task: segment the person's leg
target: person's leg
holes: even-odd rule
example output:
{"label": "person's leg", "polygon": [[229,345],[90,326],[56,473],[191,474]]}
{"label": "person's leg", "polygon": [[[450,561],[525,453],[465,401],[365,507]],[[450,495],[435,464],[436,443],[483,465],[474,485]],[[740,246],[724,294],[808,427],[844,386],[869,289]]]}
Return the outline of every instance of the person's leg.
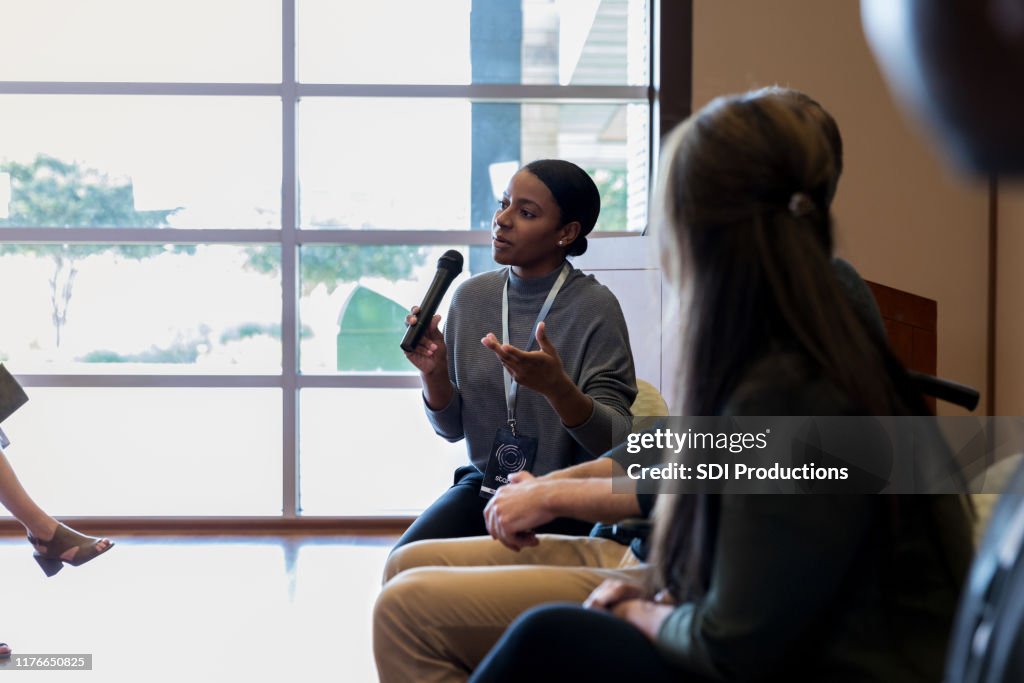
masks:
{"label": "person's leg", "polygon": [[44,512],[28,494],[21,484],[5,454],[0,449],[0,503],[25,527],[27,532],[37,538],[52,538],[58,524],[56,520]]}
{"label": "person's leg", "polygon": [[619,568],[631,553],[629,547],[608,539],[573,536],[547,535],[538,535],[538,545],[518,551],[512,550],[490,537],[461,538],[414,542],[393,551],[387,560],[384,573],[385,583],[401,572],[412,568],[430,566],[448,567],[518,565],[568,566],[602,568]]}
{"label": "person's leg", "polygon": [[463,681],[517,616],[531,607],[550,601],[583,601],[597,585],[607,578],[642,580],[646,568],[616,569],[545,566],[494,566],[490,567],[420,567],[401,572],[384,587],[374,608],[374,652],[381,682],[414,681],[425,683]]}
{"label": "person's leg", "polygon": [[399,539],[392,551],[410,543],[423,540],[487,535],[487,531],[483,515],[483,510],[487,501],[479,496],[479,487],[483,476],[474,468],[463,467],[456,471],[456,483],[443,494],[416,519]]}
{"label": "person's leg", "polygon": [[564,535],[579,536],[588,536],[594,525],[594,523],[570,518],[556,518],[550,522],[539,527],[535,531],[539,533]]}
{"label": "person's leg", "polygon": [[[108,539],[85,536],[59,523],[38,506],[21,484],[5,454],[0,449],[0,502],[26,529],[33,544],[40,555],[44,558],[56,561],[58,569],[61,561],[80,563],[104,552],[114,544]],[[51,565],[43,568],[49,574],[56,571]]]}
{"label": "person's leg", "polygon": [[[604,612],[587,610],[577,605],[546,605],[525,613],[511,625],[497,644],[485,657],[469,679],[474,683],[491,683],[552,680],[600,682],[643,681],[647,683],[675,683],[681,680],[681,671],[671,666],[642,632],[627,622]],[[695,681],[696,677],[686,677],[687,681]]]}

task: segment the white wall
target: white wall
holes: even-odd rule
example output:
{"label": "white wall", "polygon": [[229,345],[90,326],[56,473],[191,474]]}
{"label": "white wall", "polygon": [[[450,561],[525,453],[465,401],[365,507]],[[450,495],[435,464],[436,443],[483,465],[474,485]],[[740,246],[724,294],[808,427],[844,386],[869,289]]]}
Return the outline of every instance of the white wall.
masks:
{"label": "white wall", "polygon": [[630,337],[630,343],[633,353],[637,378],[649,382],[666,395],[662,343],[662,283],[656,260],[651,252],[652,240],[645,237],[633,236],[599,237],[590,240],[587,253],[573,260],[574,265],[593,275],[616,295],[623,311]]}
{"label": "white wall", "polygon": [[[820,101],[839,122],[846,148],[846,168],[835,206],[838,253],[851,261],[868,279],[938,301],[938,374],[978,388],[985,396],[987,253],[987,190],[974,181],[954,177],[930,143],[894,105],[862,34],[857,2],[809,0],[696,0],[694,10],[694,109],[717,95],[773,84],[800,88]],[[1024,201],[1016,224],[1024,231]],[[956,414],[958,410],[940,403],[940,412]]]}

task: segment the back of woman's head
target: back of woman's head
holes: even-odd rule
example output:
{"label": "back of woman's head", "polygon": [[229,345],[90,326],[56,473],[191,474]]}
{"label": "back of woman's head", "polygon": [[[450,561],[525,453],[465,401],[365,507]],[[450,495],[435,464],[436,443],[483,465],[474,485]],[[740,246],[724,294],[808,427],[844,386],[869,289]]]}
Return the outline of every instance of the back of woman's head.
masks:
{"label": "back of woman's head", "polygon": [[841,168],[841,142],[835,122],[814,100],[796,91],[774,88],[714,100],[673,132],[665,146],[656,204],[666,277],[685,292],[686,314],[681,405],[687,414],[718,414],[751,365],[774,348],[795,351],[810,359],[812,366],[867,412],[888,413],[894,409],[879,350],[855,316],[831,268],[833,237],[830,207]]}
{"label": "back of woman's head", "polygon": [[[726,245],[724,238],[732,235],[749,238],[758,224],[769,225],[780,219],[806,218],[802,232],[817,239],[821,252],[831,252],[832,240],[829,206],[839,171],[834,148],[809,110],[817,104],[796,91],[773,88],[714,100],[671,134],[664,148],[659,190],[663,240],[674,252],[689,247],[699,256],[706,256],[709,248]],[[692,267],[716,266],[706,259],[700,259]]]}
{"label": "back of woman's head", "polygon": [[[757,362],[778,351],[803,357],[811,381],[825,380],[837,389],[854,411],[869,414],[904,414],[923,405],[904,390],[898,362],[856,314],[833,269],[830,206],[841,168],[842,147],[835,121],[811,98],[794,91],[773,88],[715,100],[688,120],[666,141],[654,208],[666,277],[681,290],[681,392],[677,403],[686,415],[715,415],[732,409],[728,403]],[[696,496],[670,495],[659,499],[652,557],[655,588],[667,588],[679,598],[705,591],[708,567],[701,506]]]}
{"label": "back of woman's head", "polygon": [[824,135],[832,156],[834,172],[831,182],[831,188],[826,201],[830,203],[834,196],[843,167],[844,156],[842,139],[837,123],[831,115],[822,105],[805,93],[794,89],[772,86],[756,92],[765,95],[772,95],[789,100],[792,105],[808,116]]}
{"label": "back of woman's head", "polygon": [[580,223],[580,230],[576,239],[568,246],[566,253],[570,256],[582,255],[588,249],[587,235],[594,229],[601,207],[601,202],[599,190],[590,175],[576,164],[562,159],[540,159],[529,163],[524,168],[542,181],[552,194],[561,211],[561,221],[562,225],[576,221]]}

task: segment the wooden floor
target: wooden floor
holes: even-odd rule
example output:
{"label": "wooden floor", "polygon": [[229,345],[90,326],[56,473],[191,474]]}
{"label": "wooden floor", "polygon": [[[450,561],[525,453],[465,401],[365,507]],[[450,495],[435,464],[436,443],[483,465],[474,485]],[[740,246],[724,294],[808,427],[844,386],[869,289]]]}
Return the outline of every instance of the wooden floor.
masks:
{"label": "wooden floor", "polygon": [[31,557],[31,547],[24,539],[0,538],[0,596],[0,641],[7,641],[17,654],[93,654],[92,672],[27,672],[16,675],[29,681],[119,682],[124,681],[232,681],[375,682],[369,622],[385,558],[394,537],[305,537],[290,539],[253,537],[116,537],[117,546],[106,555],[80,568],[68,567],[48,580]]}

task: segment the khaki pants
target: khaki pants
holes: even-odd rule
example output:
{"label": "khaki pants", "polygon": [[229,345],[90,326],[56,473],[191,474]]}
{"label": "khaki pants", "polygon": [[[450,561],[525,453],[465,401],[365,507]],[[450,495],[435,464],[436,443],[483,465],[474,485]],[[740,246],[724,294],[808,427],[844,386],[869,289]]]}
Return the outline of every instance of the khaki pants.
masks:
{"label": "khaki pants", "polygon": [[374,652],[381,683],[413,682],[422,683],[464,681],[514,619],[531,607],[548,602],[582,602],[598,584],[609,577],[642,582],[646,572],[628,547],[607,539],[539,534],[540,545],[515,553],[489,537],[420,541],[398,548],[386,562],[384,587],[376,603],[374,613]]}

